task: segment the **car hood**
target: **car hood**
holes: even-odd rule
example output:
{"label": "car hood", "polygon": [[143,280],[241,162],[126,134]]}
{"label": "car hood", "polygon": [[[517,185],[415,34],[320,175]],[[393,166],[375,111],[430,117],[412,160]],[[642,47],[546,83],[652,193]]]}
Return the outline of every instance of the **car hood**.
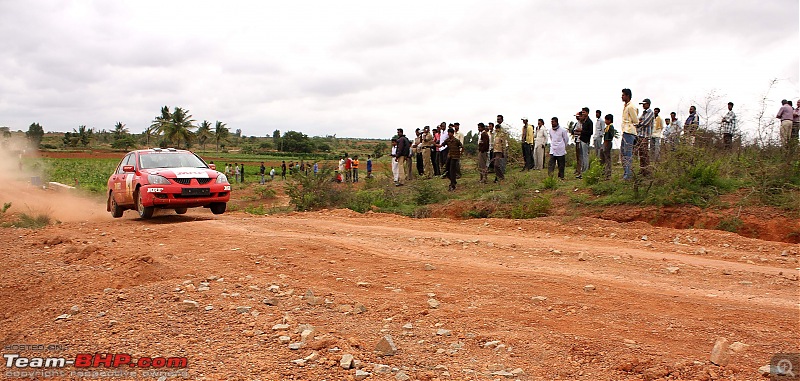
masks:
{"label": "car hood", "polygon": [[168,178],[216,178],[219,173],[218,171],[205,168],[180,167],[178,168],[155,168],[142,170],[143,173],[159,175]]}

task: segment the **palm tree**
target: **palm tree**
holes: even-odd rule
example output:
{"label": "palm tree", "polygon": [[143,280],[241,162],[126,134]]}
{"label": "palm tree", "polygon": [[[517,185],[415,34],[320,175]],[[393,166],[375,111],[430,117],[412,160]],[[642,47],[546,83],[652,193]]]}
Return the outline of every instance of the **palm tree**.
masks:
{"label": "palm tree", "polygon": [[164,137],[169,144],[179,145],[182,140],[184,142],[186,147],[188,148],[194,136],[192,130],[196,127],[192,124],[194,121],[192,115],[188,113],[188,110],[185,110],[180,107],[175,107],[171,120],[166,124],[167,128],[164,132]]}
{"label": "palm tree", "polygon": [[126,127],[126,125],[120,122],[115,123],[115,128],[113,133],[115,139],[118,139],[128,134],[129,131]]}
{"label": "palm tree", "polygon": [[220,142],[225,142],[227,139],[230,133],[229,129],[226,126],[226,124],[216,120],[214,135],[216,146],[217,153],[219,150]]}
{"label": "palm tree", "polygon": [[198,141],[201,145],[203,150],[205,149],[205,143],[209,138],[213,137],[211,130],[211,123],[206,120],[204,120],[198,127],[196,132],[196,136]]}
{"label": "palm tree", "polygon": [[151,135],[156,136],[161,134],[167,130],[170,123],[172,119],[172,115],[169,110],[169,106],[163,106],[161,109],[161,115],[156,117],[152,122],[149,128],[145,130],[146,138],[146,143],[149,147],[149,140]]}

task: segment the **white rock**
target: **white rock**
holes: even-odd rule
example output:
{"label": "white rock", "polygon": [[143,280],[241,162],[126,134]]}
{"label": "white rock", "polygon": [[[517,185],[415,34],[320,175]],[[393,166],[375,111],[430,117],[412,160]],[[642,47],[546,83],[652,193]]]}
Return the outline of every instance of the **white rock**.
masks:
{"label": "white rock", "polygon": [[584,291],[589,292],[596,290],[596,286],[589,284],[584,287]]}
{"label": "white rock", "polygon": [[715,343],[710,356],[710,361],[715,364],[721,366],[726,366],[730,360],[728,350],[729,347],[728,340],[724,338],[719,338]]}
{"label": "white rock", "polygon": [[371,376],[371,373],[357,369],[355,373],[355,380],[363,380]]}
{"label": "white rock", "polygon": [[273,332],[274,331],[285,331],[289,329],[289,325],[287,324],[277,324],[272,327]]}
{"label": "white rock", "polygon": [[451,331],[446,329],[439,329],[436,331],[436,335],[441,336],[451,336]]}
{"label": "white rock", "polygon": [[375,351],[380,355],[385,356],[391,356],[397,353],[397,348],[394,343],[390,335],[386,335],[377,343],[375,347]]}
{"label": "white rock", "polygon": [[340,367],[344,369],[348,369],[352,368],[353,364],[354,356],[351,354],[344,354],[341,359],[340,362]]}
{"label": "white rock", "polygon": [[668,267],[664,270],[670,274],[678,274],[680,270],[680,268],[679,267],[671,266],[672,267]]}
{"label": "white rock", "polygon": [[432,298],[427,301],[427,302],[430,308],[435,309],[439,307],[441,303],[435,299],[433,298]]}
{"label": "white rock", "polygon": [[496,341],[490,341],[483,344],[483,347],[486,348],[493,348],[500,344],[502,342],[498,340],[494,340]]}
{"label": "white rock", "polygon": [[183,300],[182,304],[182,308],[185,310],[193,310],[199,308],[199,303],[195,301],[191,300]]}
{"label": "white rock", "polygon": [[401,370],[395,376],[395,380],[398,381],[408,381],[412,379],[405,373],[405,372]]}

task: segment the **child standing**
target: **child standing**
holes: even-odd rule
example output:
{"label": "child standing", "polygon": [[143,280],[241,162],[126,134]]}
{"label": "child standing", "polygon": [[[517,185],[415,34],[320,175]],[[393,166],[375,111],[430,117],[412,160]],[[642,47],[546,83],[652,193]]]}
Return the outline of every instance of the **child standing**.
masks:
{"label": "child standing", "polygon": [[604,179],[608,181],[611,177],[612,169],[611,150],[612,152],[613,139],[617,136],[617,132],[613,124],[613,114],[607,114],[604,119],[605,121],[605,126],[603,138],[603,147],[601,157],[601,162],[604,166]]}

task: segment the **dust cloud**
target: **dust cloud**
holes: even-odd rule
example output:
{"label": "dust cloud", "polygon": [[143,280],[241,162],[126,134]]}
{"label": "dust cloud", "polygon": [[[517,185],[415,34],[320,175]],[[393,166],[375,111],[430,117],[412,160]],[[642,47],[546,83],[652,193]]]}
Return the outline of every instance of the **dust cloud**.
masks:
{"label": "dust cloud", "polygon": [[[22,169],[21,163],[22,159],[38,156],[37,151],[30,148],[24,138],[12,138],[7,140],[0,147],[0,207],[7,203],[11,202],[11,207],[7,210],[6,215],[24,213],[32,216],[47,215],[53,220],[63,222],[93,221],[112,218],[106,211],[103,200],[83,194],[77,189],[59,189],[55,187],[47,186],[46,179],[42,172],[28,168]],[[34,185],[34,178],[40,179],[40,185]]]}

